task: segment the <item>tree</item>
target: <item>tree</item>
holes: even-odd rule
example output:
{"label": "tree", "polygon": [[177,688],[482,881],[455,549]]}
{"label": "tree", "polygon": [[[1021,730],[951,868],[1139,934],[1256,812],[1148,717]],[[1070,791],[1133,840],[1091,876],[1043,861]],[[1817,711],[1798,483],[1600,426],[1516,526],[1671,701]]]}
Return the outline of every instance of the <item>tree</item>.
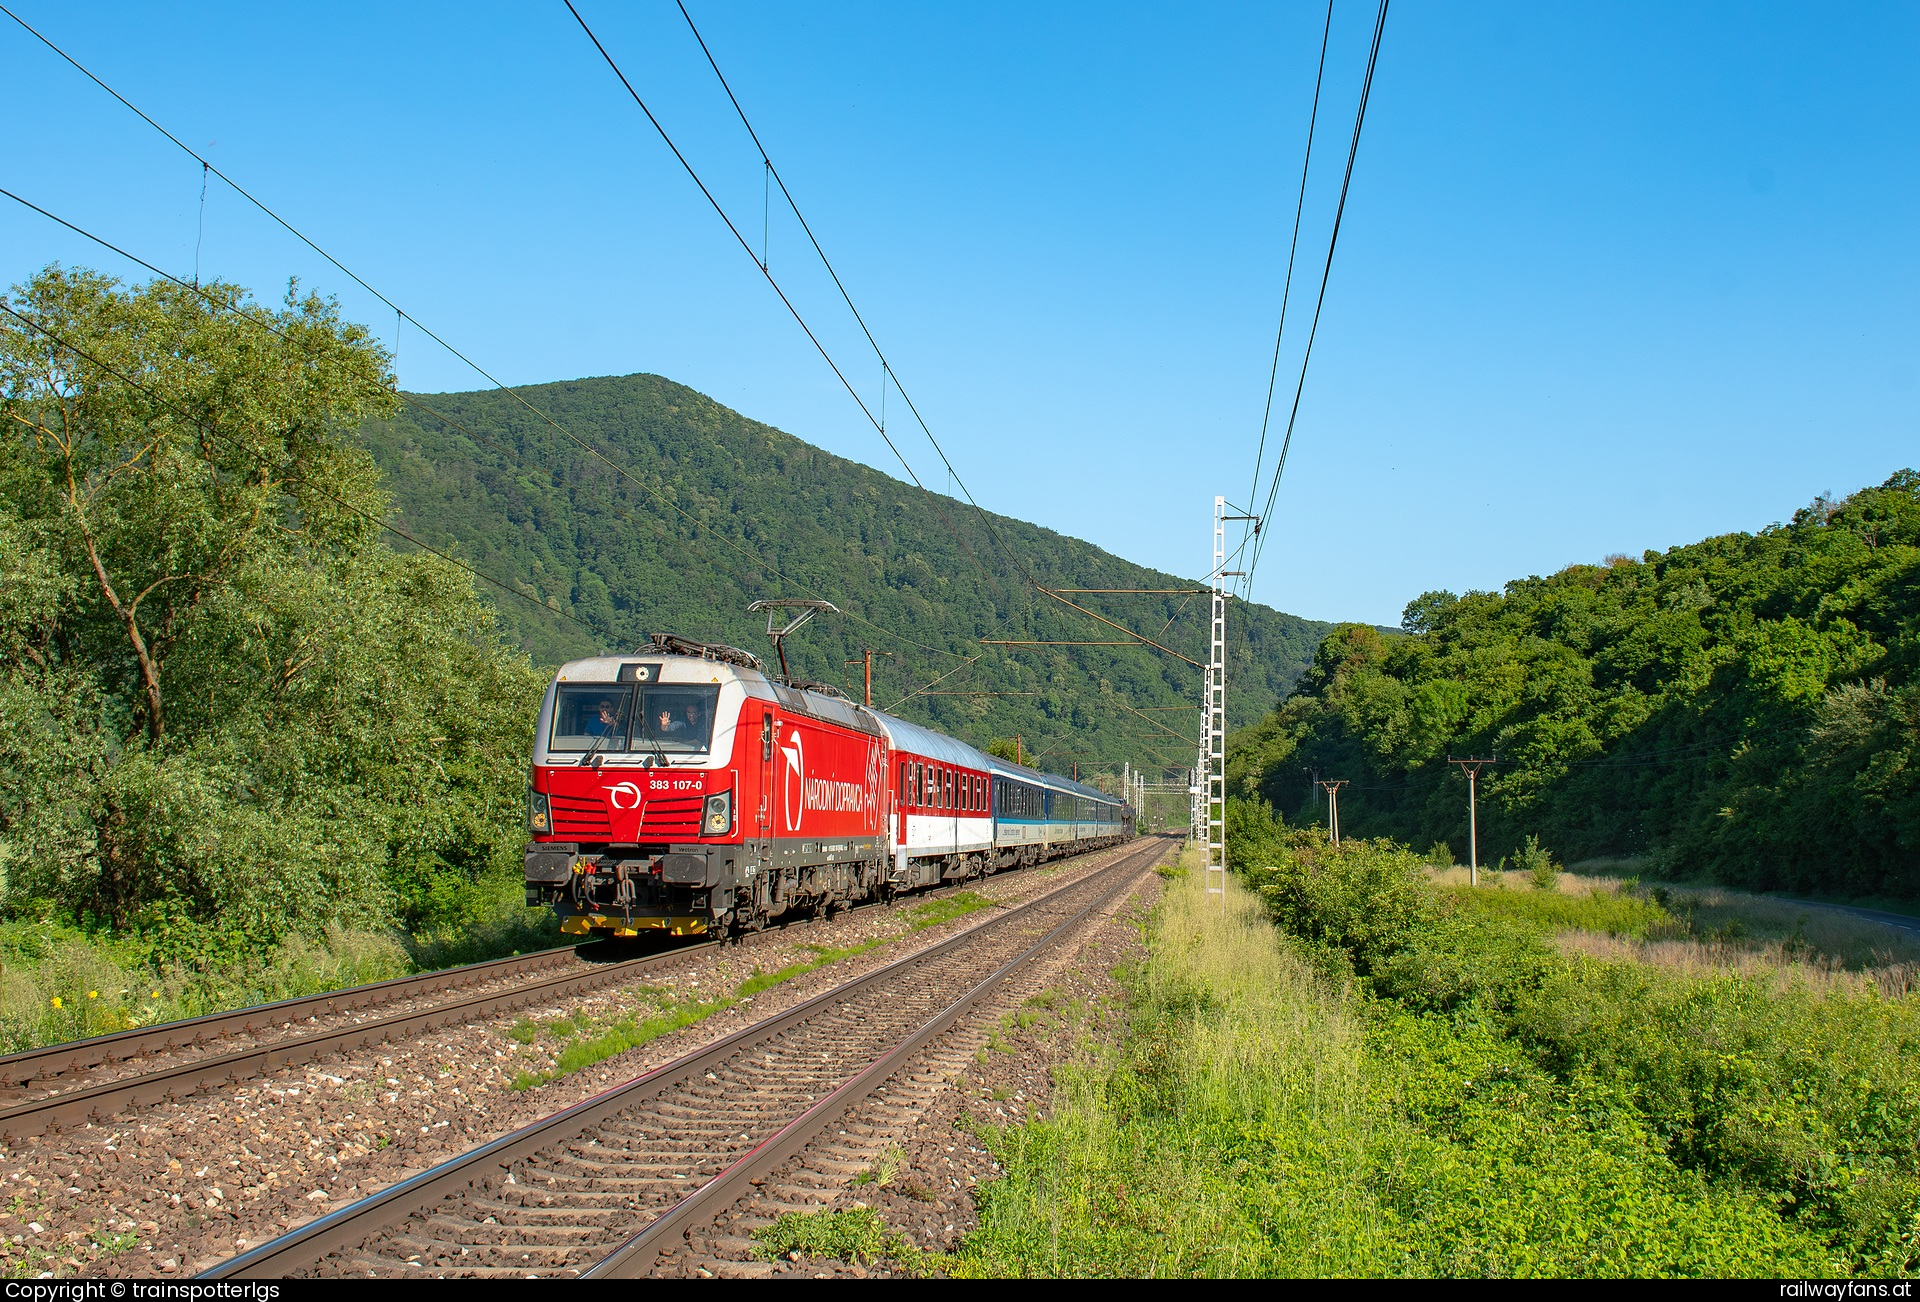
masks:
{"label": "tree", "polygon": [[1459,598],[1449,590],[1426,591],[1405,606],[1401,620],[1401,629],[1412,634],[1423,634],[1433,631],[1441,617],[1459,602]]}
{"label": "tree", "polygon": [[1821,499],[1784,525],[1512,581],[1499,593],[1426,593],[1406,607],[1406,636],[1381,638],[1363,626],[1336,626],[1290,698],[1261,725],[1239,732],[1228,766],[1240,789],[1258,793],[1290,812],[1307,813],[1301,770],[1316,769],[1354,781],[1341,800],[1343,825],[1356,835],[1462,844],[1468,829],[1463,786],[1447,755],[1498,755],[1478,783],[1479,839],[1484,858],[1517,851],[1532,832],[1570,860],[1652,854],[1675,870],[1750,887],[1920,898],[1920,636],[1920,476],[1906,469],[1843,499]]}
{"label": "tree", "polygon": [[138,681],[140,723],[154,742],[166,733],[166,662],[212,594],[229,583],[238,567],[265,554],[320,553],[365,542],[385,505],[371,462],[346,437],[363,419],[395,405],[382,353],[361,327],[342,325],[332,304],[290,292],[282,312],[260,313],[237,287],[214,282],[199,293],[163,280],[129,295],[98,273],[48,270],[14,293],[17,315],[0,322],[0,398],[12,429],[4,471],[7,495],[34,536],[92,580],[67,626],[90,661]]}
{"label": "tree", "polygon": [[524,743],[539,685],[523,658],[502,645],[468,575],[432,555],[397,555],[382,537],[388,501],[358,430],[395,403],[385,356],[363,328],[341,321],[334,303],[290,291],[280,309],[263,309],[232,284],[194,290],[162,281],[129,290],[96,273],[50,269],[16,290],[0,325],[0,490],[0,642],[12,671],[0,685],[0,857],[7,907],[95,916],[117,927],[167,920],[256,941],[335,920],[422,922],[422,904],[504,862],[517,839]]}

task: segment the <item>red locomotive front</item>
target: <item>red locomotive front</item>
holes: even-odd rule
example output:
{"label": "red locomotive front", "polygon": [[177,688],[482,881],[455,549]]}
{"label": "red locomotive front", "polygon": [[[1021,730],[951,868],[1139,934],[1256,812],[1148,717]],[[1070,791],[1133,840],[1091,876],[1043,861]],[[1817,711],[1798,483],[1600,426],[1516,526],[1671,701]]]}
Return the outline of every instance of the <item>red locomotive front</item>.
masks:
{"label": "red locomotive front", "polygon": [[533,748],[526,878],[528,904],[549,903],[562,915],[562,931],[632,936],[651,929],[687,935],[719,927],[753,929],[793,908],[819,909],[874,894],[885,882],[884,822],[889,803],[885,740],[871,713],[834,695],[777,681],[748,652],[662,637],[633,654],[574,661],[559,669],[543,703]]}

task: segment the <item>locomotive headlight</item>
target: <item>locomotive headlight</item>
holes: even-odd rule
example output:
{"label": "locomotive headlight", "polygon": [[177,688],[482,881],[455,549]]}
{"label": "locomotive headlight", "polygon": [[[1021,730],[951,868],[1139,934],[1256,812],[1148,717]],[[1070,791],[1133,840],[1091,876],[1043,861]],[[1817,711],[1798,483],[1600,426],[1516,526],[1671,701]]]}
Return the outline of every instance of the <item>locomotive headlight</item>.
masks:
{"label": "locomotive headlight", "polygon": [[706,834],[723,834],[729,830],[731,822],[731,791],[712,794],[706,799],[703,827]]}
{"label": "locomotive headlight", "polygon": [[549,797],[545,794],[529,790],[528,797],[528,826],[532,833],[546,833],[552,830],[551,814]]}

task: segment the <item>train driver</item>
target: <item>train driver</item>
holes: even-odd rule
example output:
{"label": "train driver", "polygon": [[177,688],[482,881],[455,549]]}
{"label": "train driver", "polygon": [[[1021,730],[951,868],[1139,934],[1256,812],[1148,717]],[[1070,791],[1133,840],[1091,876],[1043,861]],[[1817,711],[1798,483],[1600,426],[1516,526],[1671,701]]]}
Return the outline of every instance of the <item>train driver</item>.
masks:
{"label": "train driver", "polygon": [[623,721],[612,698],[602,698],[598,704],[598,718],[589,722],[586,729],[587,735],[596,736],[610,736],[621,730]]}

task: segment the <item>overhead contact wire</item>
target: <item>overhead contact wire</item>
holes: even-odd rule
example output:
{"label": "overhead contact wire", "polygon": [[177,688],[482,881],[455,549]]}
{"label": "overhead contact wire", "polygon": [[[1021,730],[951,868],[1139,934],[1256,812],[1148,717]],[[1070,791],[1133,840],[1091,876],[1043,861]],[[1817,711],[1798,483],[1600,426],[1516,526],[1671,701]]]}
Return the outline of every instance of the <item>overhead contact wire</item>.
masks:
{"label": "overhead contact wire", "polygon": [[[233,179],[186,144],[1,2],[0,11],[134,114],[347,277],[396,313],[397,319],[413,320],[416,328],[505,395],[660,504],[677,513],[782,582],[818,596],[812,588],[782,573],[778,568],[699,519],[538,408],[467,355],[404,310]],[[938,654],[964,658],[957,652],[918,642],[848,610],[846,616],[910,646]]]}
{"label": "overhead contact wire", "polygon": [[[761,157],[767,173],[781,189],[785,200],[883,368],[883,383],[889,377],[932,446],[976,513],[982,525],[1007,559],[1024,570],[1016,554],[1004,541],[956,469],[905,388],[852,299],[850,294],[801,211],[725,76],[682,0],[675,1],[691,32]],[[1029,573],[1030,586],[1037,586]]]}
{"label": "overhead contact wire", "polygon": [[[1313,317],[1301,362],[1299,375],[1282,445],[1266,500],[1259,513],[1264,520],[1269,519],[1288,457],[1300,407],[1311,356],[1325,300],[1336,248],[1342,225],[1389,6],[1389,0],[1380,0],[1337,206]],[[1271,530],[1269,528],[1255,546],[1246,577],[1248,592]]]}
{"label": "overhead contact wire", "polygon": [[[122,371],[0,300],[0,310],[50,340],[57,346],[84,360],[143,394],[204,434],[254,459],[264,470],[273,470],[267,459],[238,441],[216,431],[180,407]],[[305,478],[295,480],[348,511],[474,577],[536,606],[544,612],[569,620],[590,632],[604,634],[612,631],[597,627],[565,611],[559,611],[435,548],[388,521],[376,517]]]}
{"label": "overhead contact wire", "polygon": [[1309,123],[1297,196],[1296,207],[1270,374],[1255,465],[1248,496],[1249,504],[1256,499],[1264,460],[1264,447],[1267,440],[1283,339],[1303,215],[1304,201],[1317,126],[1317,114],[1322,91],[1333,9],[1332,0],[1328,0]]}
{"label": "overhead contact wire", "polygon": [[570,0],[563,0],[570,13],[679,163],[770,286],[861,411],[904,468],[917,487],[921,489],[948,530],[991,586],[992,578],[938,504],[937,499],[914,471],[902,452],[783,289],[754,252],[751,245],[605,47]]}

